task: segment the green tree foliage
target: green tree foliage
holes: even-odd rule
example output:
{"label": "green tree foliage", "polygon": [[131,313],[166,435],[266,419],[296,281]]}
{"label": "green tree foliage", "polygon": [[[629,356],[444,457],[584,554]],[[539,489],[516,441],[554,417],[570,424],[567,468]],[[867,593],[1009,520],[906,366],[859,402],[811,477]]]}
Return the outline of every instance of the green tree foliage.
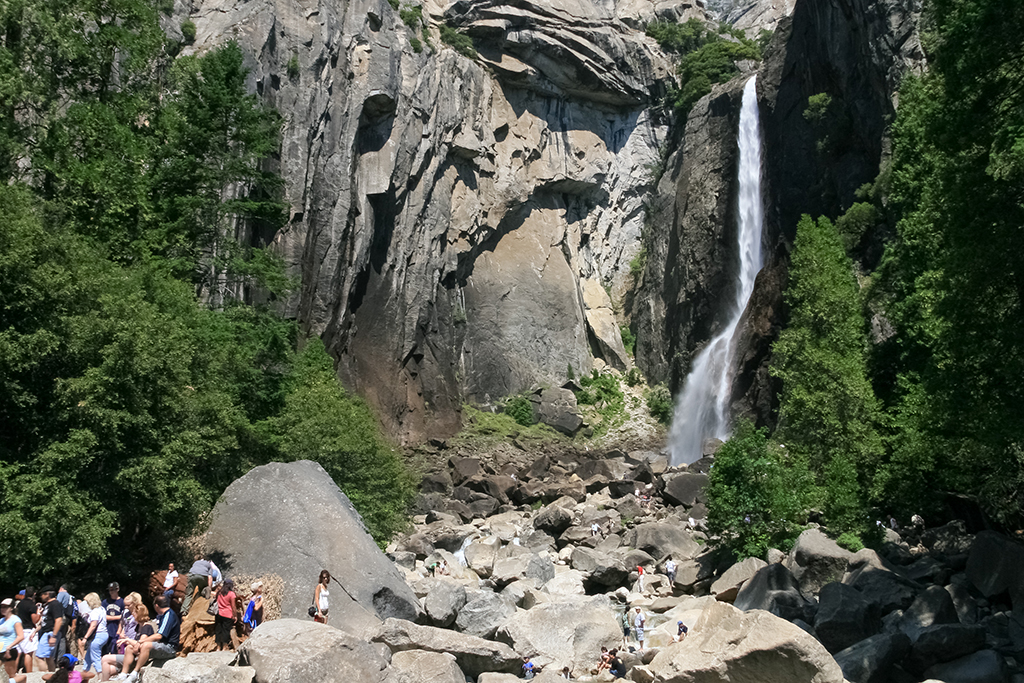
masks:
{"label": "green tree foliage", "polygon": [[511,417],[518,424],[524,426],[529,426],[534,424],[532,402],[525,396],[521,395],[517,395],[509,398],[505,403],[504,412]]}
{"label": "green tree foliage", "polygon": [[285,461],[305,459],[314,460],[324,467],[361,513],[372,535],[382,546],[407,524],[406,512],[415,490],[414,482],[400,456],[383,438],[371,409],[363,400],[346,394],[337,381],[332,362],[319,339],[313,339],[297,357],[291,389],[281,413],[260,426]]}
{"label": "green tree foliage", "polygon": [[460,54],[471,59],[475,59],[477,55],[472,39],[468,36],[454,28],[443,23],[440,27],[440,36],[442,41],[454,49]]}
{"label": "green tree foliage", "polygon": [[645,31],[647,36],[651,37],[666,51],[681,54],[686,54],[700,48],[705,42],[710,34],[704,23],[698,19],[692,18],[683,23],[667,22],[652,22],[647,25]]}
{"label": "green tree foliage", "polygon": [[867,374],[867,344],[861,299],[850,259],[846,255],[839,235],[830,221],[804,216],[798,225],[785,299],[790,309],[790,322],[774,345],[771,373],[783,381],[777,437],[790,449],[806,457],[813,470],[826,485],[826,511],[829,523],[840,530],[859,530],[867,502],[857,475],[876,464],[883,448],[877,429],[879,407]]}
{"label": "green tree foliage", "polygon": [[804,461],[788,449],[770,445],[765,430],[755,430],[750,422],[742,422],[734,434],[717,452],[706,490],[708,501],[708,530],[719,537],[723,546],[733,551],[739,558],[764,556],[768,548],[788,549],[802,529],[800,525],[812,496],[813,481]]}
{"label": "green tree foliage", "polygon": [[883,266],[884,284],[891,297],[887,310],[897,330],[889,351],[900,372],[892,402],[897,434],[881,485],[892,498],[921,479],[931,484],[924,491],[939,487],[973,493],[995,518],[1018,524],[1024,515],[1024,435],[1019,410],[1024,394],[1024,271],[1019,254],[1024,238],[1024,75],[1024,5],[1000,0],[934,0],[930,3],[929,74],[904,81],[894,133],[891,200],[898,219],[897,238],[888,250]]}
{"label": "green tree foliage", "polygon": [[14,1],[0,4],[0,216],[0,456],[0,544],[0,582],[131,574],[166,556],[172,541],[190,532],[230,482],[255,465],[278,459],[314,457],[338,480],[381,543],[402,524],[411,488],[408,472],[383,438],[367,406],[341,391],[322,346],[314,342],[296,356],[297,327],[267,310],[240,303],[241,287],[259,285],[264,295],[285,292],[289,284],[279,260],[262,250],[241,246],[238,234],[270,234],[283,221],[279,179],[263,170],[279,144],[280,118],[246,93],[240,50],[233,43],[195,58],[166,54],[154,4],[143,0],[85,0],[38,3]]}
{"label": "green tree foliage", "polygon": [[670,424],[673,414],[673,404],[671,392],[664,384],[658,384],[645,391],[644,396],[650,415],[663,424],[667,425]]}

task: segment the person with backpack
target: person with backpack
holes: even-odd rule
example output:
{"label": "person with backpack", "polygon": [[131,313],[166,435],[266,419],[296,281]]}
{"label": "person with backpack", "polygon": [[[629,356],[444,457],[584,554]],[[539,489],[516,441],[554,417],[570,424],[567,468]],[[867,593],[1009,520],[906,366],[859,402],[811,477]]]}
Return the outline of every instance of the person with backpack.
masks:
{"label": "person with backpack", "polygon": [[58,662],[64,654],[69,654],[69,648],[71,640],[74,635],[74,623],[78,615],[77,602],[72,595],[68,592],[66,584],[62,584],[58,589],[56,598],[63,610],[63,618],[61,631],[58,635],[56,655]]}

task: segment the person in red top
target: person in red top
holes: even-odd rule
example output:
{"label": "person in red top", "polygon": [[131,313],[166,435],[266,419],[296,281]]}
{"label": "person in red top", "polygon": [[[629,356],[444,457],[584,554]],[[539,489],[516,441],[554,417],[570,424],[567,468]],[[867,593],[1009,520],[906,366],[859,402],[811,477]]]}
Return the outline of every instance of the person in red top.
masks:
{"label": "person in red top", "polygon": [[230,579],[225,579],[221,584],[216,595],[217,607],[217,613],[215,617],[215,641],[220,651],[234,649],[234,638],[233,631],[237,617],[236,595],[234,591],[234,582]]}

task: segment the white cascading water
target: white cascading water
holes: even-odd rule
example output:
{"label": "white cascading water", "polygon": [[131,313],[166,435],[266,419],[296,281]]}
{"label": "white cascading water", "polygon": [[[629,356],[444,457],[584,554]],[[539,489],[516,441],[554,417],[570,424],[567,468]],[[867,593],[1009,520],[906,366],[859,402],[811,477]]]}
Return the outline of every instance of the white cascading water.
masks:
{"label": "white cascading water", "polygon": [[761,144],[755,76],[748,80],[743,91],[738,140],[739,156],[739,223],[737,232],[740,260],[740,266],[736,296],[732,304],[727,325],[702,351],[694,361],[676,405],[670,439],[672,465],[688,464],[700,459],[705,441],[710,438],[726,439],[729,435],[730,425],[729,409],[735,333],[753,289],[755,279],[762,266],[761,243],[762,239],[763,209],[760,183],[761,177]]}

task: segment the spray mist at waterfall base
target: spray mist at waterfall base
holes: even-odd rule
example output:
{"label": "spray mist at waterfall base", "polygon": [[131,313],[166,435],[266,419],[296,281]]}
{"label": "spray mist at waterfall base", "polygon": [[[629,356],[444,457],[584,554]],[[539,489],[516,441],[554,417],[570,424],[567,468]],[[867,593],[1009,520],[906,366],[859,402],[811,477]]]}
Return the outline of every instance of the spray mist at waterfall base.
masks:
{"label": "spray mist at waterfall base", "polygon": [[734,375],[735,333],[752,292],[756,276],[762,266],[761,246],[763,221],[763,205],[761,193],[761,141],[755,76],[748,80],[743,91],[738,138],[739,158],[739,183],[737,241],[740,264],[735,297],[729,304],[728,321],[722,331],[712,339],[695,359],[676,403],[669,442],[672,465],[688,464],[702,458],[704,444],[709,438],[727,439],[730,431],[730,410],[731,388]]}

